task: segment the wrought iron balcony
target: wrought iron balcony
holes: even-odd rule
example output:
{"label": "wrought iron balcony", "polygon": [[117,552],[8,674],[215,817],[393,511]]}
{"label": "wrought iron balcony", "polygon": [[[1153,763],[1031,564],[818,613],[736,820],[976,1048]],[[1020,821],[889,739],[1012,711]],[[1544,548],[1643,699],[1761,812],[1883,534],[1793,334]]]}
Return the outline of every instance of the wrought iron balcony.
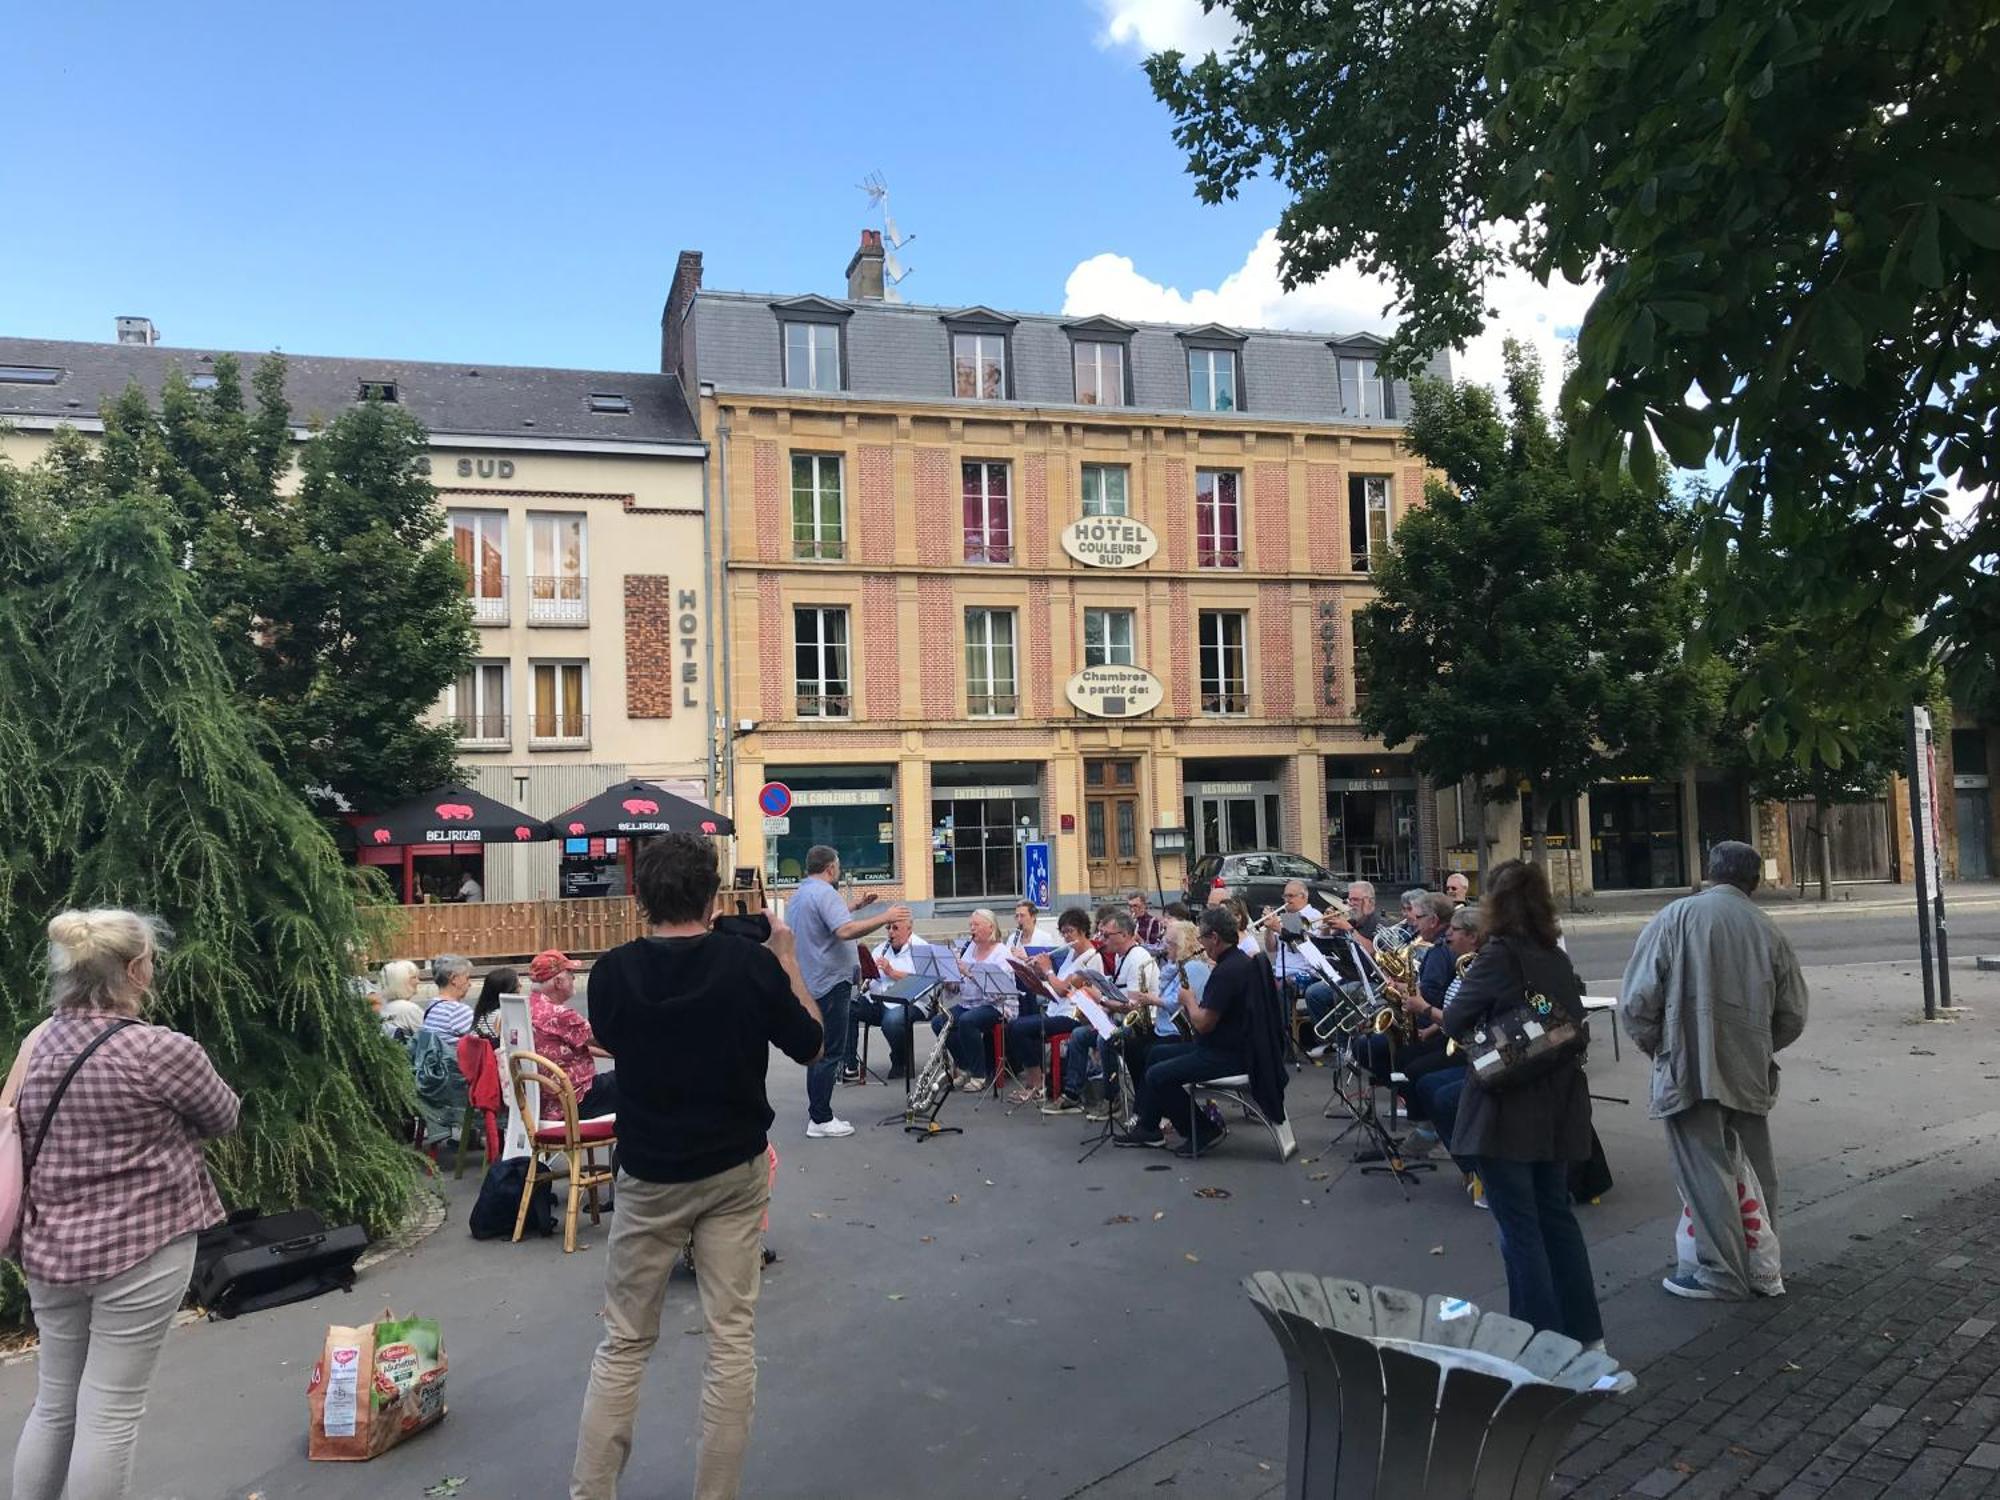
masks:
{"label": "wrought iron balcony", "polygon": [[796,695],[796,715],[801,718],[827,718],[844,719],[851,716],[851,698],[845,691],[825,692],[801,688]]}
{"label": "wrought iron balcony", "polygon": [[588,623],[588,579],[581,575],[531,576],[528,604],[529,624],[580,625]]}
{"label": "wrought iron balcony", "polygon": [[1018,695],[1014,693],[968,692],[968,715],[974,717],[1011,717],[1018,713]]}
{"label": "wrought iron balcony", "polygon": [[529,742],[532,748],[569,748],[588,747],[590,740],[590,716],[559,711],[550,713],[535,712],[530,721]]}
{"label": "wrought iron balcony", "polygon": [[472,607],[475,624],[485,626],[503,626],[509,623],[509,578],[504,576],[490,576],[468,580],[468,594]]}
{"label": "wrought iron balcony", "polygon": [[511,722],[508,716],[501,714],[453,714],[453,721],[460,744],[469,748],[511,748]]}
{"label": "wrought iron balcony", "polygon": [[1210,691],[1205,688],[1201,695],[1201,711],[1205,714],[1228,715],[1246,715],[1249,709],[1247,692],[1239,688],[1219,691]]}

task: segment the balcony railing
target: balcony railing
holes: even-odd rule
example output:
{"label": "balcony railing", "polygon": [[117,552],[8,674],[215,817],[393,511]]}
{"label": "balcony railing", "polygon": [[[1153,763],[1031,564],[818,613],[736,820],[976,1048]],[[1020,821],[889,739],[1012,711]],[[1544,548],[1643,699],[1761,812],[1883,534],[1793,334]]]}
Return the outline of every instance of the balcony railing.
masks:
{"label": "balcony railing", "polygon": [[1369,573],[1372,569],[1372,562],[1370,552],[1366,549],[1356,549],[1353,553],[1353,564],[1352,571],[1359,573]]}
{"label": "balcony railing", "polygon": [[1240,549],[1230,548],[1218,548],[1202,543],[1197,550],[1197,567],[1202,568],[1215,568],[1238,569],[1242,567],[1242,554]]}
{"label": "balcony railing", "polygon": [[965,562],[972,563],[1011,564],[1011,542],[1005,539],[991,539],[969,531],[965,536],[964,551]]}
{"label": "balcony railing", "polygon": [[509,579],[504,576],[472,580],[468,588],[475,624],[505,626],[509,621]]}
{"label": "balcony railing", "polygon": [[488,747],[511,748],[511,720],[504,714],[460,714],[452,716],[460,744],[469,748]]}
{"label": "balcony railing", "polygon": [[796,693],[796,715],[801,718],[848,718],[851,714],[851,698],[844,692],[824,692],[801,689]]}
{"label": "balcony railing", "polygon": [[845,553],[844,537],[838,535],[830,536],[817,536],[794,533],[794,558],[800,560],[825,560],[836,561],[844,559]]}
{"label": "balcony railing", "polygon": [[530,577],[530,591],[528,603],[528,621],[532,624],[582,625],[588,623],[587,577],[572,575],[550,576],[539,575]]}
{"label": "balcony railing", "polygon": [[1201,695],[1201,712],[1206,714],[1237,715],[1247,714],[1249,709],[1247,692],[1240,689],[1214,691],[1204,690]]}
{"label": "balcony railing", "polygon": [[1014,693],[981,693],[973,692],[968,694],[968,715],[975,717],[1007,717],[1016,715],[1018,711],[1018,695]]}
{"label": "balcony railing", "polygon": [[557,713],[537,713],[531,717],[529,739],[530,747],[587,747],[590,742],[590,717],[586,714]]}

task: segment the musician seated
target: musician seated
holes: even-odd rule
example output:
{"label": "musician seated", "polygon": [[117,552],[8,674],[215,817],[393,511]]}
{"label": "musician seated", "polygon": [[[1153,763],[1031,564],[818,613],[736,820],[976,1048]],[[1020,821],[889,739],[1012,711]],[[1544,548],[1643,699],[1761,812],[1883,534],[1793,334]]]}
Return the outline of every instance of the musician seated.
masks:
{"label": "musician seated", "polygon": [[1057,927],[1066,945],[1055,953],[1039,954],[1032,962],[1054,998],[1042,1003],[1036,1013],[1021,1015],[1007,1024],[1005,1039],[1009,1065],[1021,1079],[1022,1086],[1010,1099],[1020,1105],[1036,1099],[1044,1088],[1042,1050],[1049,1038],[1064,1039],[1082,1023],[1072,998],[1083,982],[1076,976],[1083,971],[1104,973],[1103,961],[1091,939],[1089,913],[1074,906],[1061,914]]}
{"label": "musician seated", "polygon": [[1397,997],[1417,1038],[1413,1043],[1403,1043],[1390,1033],[1372,1033],[1354,1038],[1350,1054],[1378,1085],[1387,1085],[1392,1072],[1399,1071],[1408,1076],[1413,1065],[1421,1065],[1424,1059],[1444,1054],[1445,1039],[1441,1030],[1442,1007],[1455,973],[1455,957],[1443,938],[1453,907],[1447,896],[1425,892],[1414,907],[1415,940],[1432,944],[1423,958],[1414,989]]}
{"label": "musician seated", "polygon": [[[984,1089],[993,1064],[990,1037],[993,1026],[1005,1019],[1011,1019],[1018,1009],[1018,995],[1011,992],[998,1000],[974,994],[946,1009],[941,1007],[931,1020],[933,1032],[942,1033],[950,1017],[958,1019],[950,1043],[957,1088],[975,1091]],[[992,911],[981,907],[969,915],[967,940],[960,948],[957,963],[962,974],[977,965],[1003,964],[1007,952]]]}
{"label": "musician seated", "polygon": [[[1101,1006],[1117,1020],[1157,1000],[1160,992],[1160,967],[1149,951],[1137,941],[1136,924],[1128,912],[1113,907],[1100,913],[1099,946],[1108,961],[1104,970],[1115,985],[1131,999],[1120,1001],[1100,996]],[[1093,1063],[1101,1068],[1105,1078],[1106,1108],[1111,1108],[1116,1076],[1105,1042],[1091,1025],[1073,1028],[1064,1052],[1064,1097],[1054,1105],[1054,1113],[1081,1108],[1081,1094]],[[1122,1034],[1114,1030],[1114,1039]]]}
{"label": "musician seated", "polygon": [[1016,927],[1007,937],[1007,947],[1010,954],[1021,959],[1029,958],[1034,950],[1044,950],[1059,946],[1059,939],[1051,936],[1047,929],[1040,925],[1038,908],[1031,902],[1023,900],[1015,905]]}
{"label": "musician seated", "polygon": [[[1406,1155],[1425,1156],[1449,1141],[1458,1097],[1466,1076],[1466,1062],[1463,1053],[1416,1058],[1400,1069],[1409,1081],[1403,1091],[1409,1119],[1418,1126],[1405,1141]],[[1480,920],[1478,909],[1466,904],[1451,912],[1445,942],[1453,958],[1454,975],[1446,990],[1444,1003],[1448,1005],[1464,982],[1464,974],[1456,966],[1478,951]]]}
{"label": "musician seated", "polygon": [[1135,890],[1128,893],[1126,900],[1127,913],[1132,917],[1139,942],[1149,948],[1157,948],[1164,942],[1165,928],[1165,918],[1148,910],[1148,899],[1144,893]]}
{"label": "musician seated", "polygon": [[[899,1001],[883,1000],[873,993],[857,994],[851,1002],[851,1013],[856,1029],[864,1021],[879,1028],[888,1042],[891,1062],[888,1078],[892,1080],[903,1077],[910,1065],[910,1022],[908,1005]],[[884,984],[913,975],[915,965],[913,923],[908,917],[889,921],[884,940],[873,949],[871,956]]]}
{"label": "musician seated", "polygon": [[1283,888],[1281,908],[1267,908],[1259,922],[1259,933],[1266,953],[1272,952],[1284,917],[1288,915],[1297,917],[1309,928],[1320,921],[1323,914],[1310,903],[1308,887],[1301,879],[1288,880]]}
{"label": "musician seated", "polygon": [[1248,1072],[1253,987],[1263,982],[1254,959],[1239,951],[1239,934],[1233,914],[1218,907],[1204,911],[1197,929],[1202,952],[1212,967],[1197,1003],[1181,1007],[1195,1036],[1192,1042],[1156,1042],[1138,1090],[1134,1123],[1114,1143],[1119,1146],[1161,1146],[1167,1141],[1162,1125],[1170,1123],[1180,1132],[1196,1132],[1177,1149],[1180,1155],[1210,1146],[1213,1127],[1196,1113],[1191,1119],[1186,1084]]}

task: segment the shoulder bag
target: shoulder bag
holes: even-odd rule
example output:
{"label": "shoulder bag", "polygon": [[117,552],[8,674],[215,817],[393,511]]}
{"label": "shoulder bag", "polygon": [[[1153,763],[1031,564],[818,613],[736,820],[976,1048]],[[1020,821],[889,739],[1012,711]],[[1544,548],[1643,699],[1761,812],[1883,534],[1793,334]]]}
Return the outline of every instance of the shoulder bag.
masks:
{"label": "shoulder bag", "polygon": [[1564,1064],[1581,1058],[1589,1041],[1587,1018],[1572,1002],[1531,991],[1518,955],[1508,948],[1520,985],[1519,1002],[1494,1012],[1472,1030],[1463,1043],[1469,1076],[1490,1092],[1504,1092],[1547,1076]]}
{"label": "shoulder bag", "polygon": [[43,1115],[31,1148],[23,1152],[16,1101],[25,1078],[30,1054],[51,1022],[44,1022],[24,1042],[6,1084],[4,1098],[0,1098],[0,1245],[12,1246],[20,1228],[27,1200],[26,1185],[60,1102],[80,1068],[97,1049],[115,1033],[138,1023],[132,1018],[114,1020],[84,1046],[62,1076]]}

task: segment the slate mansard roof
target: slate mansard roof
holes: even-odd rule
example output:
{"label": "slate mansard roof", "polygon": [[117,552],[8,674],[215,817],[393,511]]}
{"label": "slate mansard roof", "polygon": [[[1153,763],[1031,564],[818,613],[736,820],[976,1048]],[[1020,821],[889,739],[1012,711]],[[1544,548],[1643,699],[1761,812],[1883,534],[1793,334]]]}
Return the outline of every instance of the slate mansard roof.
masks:
{"label": "slate mansard roof", "polygon": [[[287,391],[295,418],[300,424],[332,416],[359,399],[363,383],[392,382],[398,403],[409,410],[436,436],[538,447],[572,444],[651,451],[662,445],[697,446],[701,442],[676,375],[594,371],[286,354]],[[64,422],[94,430],[100,406],[135,381],[155,401],[175,364],[191,379],[212,369],[216,351],[174,346],[0,338],[0,423],[35,429]],[[50,384],[9,380],[6,366],[61,372]],[[592,396],[626,398],[630,411],[594,409]],[[239,353],[246,393],[259,356]]]}
{"label": "slate mansard roof", "polygon": [[[698,367],[690,376],[725,391],[754,392],[783,390],[781,323],[796,318],[844,326],[845,396],[962,404],[968,408],[1005,406],[1072,407],[1080,412],[1123,411],[1199,416],[1204,422],[1235,418],[1399,427],[1410,406],[1407,382],[1393,382],[1389,418],[1365,418],[1343,411],[1335,362],[1338,356],[1372,357],[1384,341],[1373,333],[1307,333],[1123,322],[1110,318],[1003,313],[980,307],[957,309],[871,301],[700,290],[693,314]],[[1008,335],[1009,398],[1000,402],[953,397],[950,353],[952,328],[976,330],[983,324]],[[1122,408],[1077,405],[1071,347],[1074,339],[1099,339],[1126,344],[1130,403]],[[1241,370],[1240,413],[1192,412],[1186,351],[1218,347],[1238,350]],[[1449,376],[1448,355],[1432,360],[1430,374]]]}

